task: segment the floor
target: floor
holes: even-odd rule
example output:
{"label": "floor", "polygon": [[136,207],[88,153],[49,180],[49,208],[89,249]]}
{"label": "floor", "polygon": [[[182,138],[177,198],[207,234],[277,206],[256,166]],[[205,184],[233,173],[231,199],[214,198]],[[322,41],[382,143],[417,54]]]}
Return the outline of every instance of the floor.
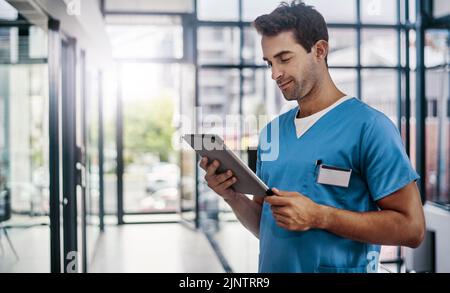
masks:
{"label": "floor", "polygon": [[[116,273],[143,273],[147,272],[170,273],[199,273],[203,272],[220,273],[225,271],[222,263],[204,234],[193,230],[181,224],[132,224],[121,226],[108,224],[105,228],[105,233],[100,234],[89,264],[89,272]],[[8,233],[19,256],[19,261],[15,258],[3,234],[0,238],[0,273],[9,272],[50,272],[49,253],[49,242],[50,234],[48,226],[37,226],[30,228],[16,228],[8,229]],[[240,273],[256,273],[259,253],[258,240],[238,222],[221,222],[218,231],[213,234],[214,241],[232,271]],[[386,260],[395,255],[395,251],[390,247],[383,247],[382,255]],[[395,266],[388,265],[391,271],[395,272]]]}
{"label": "floor", "polygon": [[[242,273],[256,273],[258,269],[259,241],[256,237],[249,232],[238,222],[221,222],[219,231],[214,236],[216,241],[233,272]],[[397,252],[395,247],[391,246],[383,246],[381,251],[380,260],[390,260],[395,259]],[[397,266],[394,264],[384,264],[379,266],[379,273],[397,273]],[[404,272],[404,266],[401,271]]]}
{"label": "floor", "polygon": [[90,268],[90,272],[115,273],[153,272],[164,273],[197,273],[204,272],[219,273],[224,271],[222,266],[204,234],[190,229],[180,224],[131,224],[123,226],[107,226],[105,232],[100,236]]}
{"label": "floor", "polygon": [[50,230],[48,226],[35,226],[37,227],[25,228],[16,228],[8,229],[8,233],[14,248],[17,252],[19,259],[16,259],[2,231],[0,231],[0,273],[43,273],[50,272]]}
{"label": "floor", "polygon": [[219,231],[214,234],[214,238],[227,261],[233,272],[240,273],[257,273],[258,269],[259,244],[259,240],[238,222],[221,222]]}
{"label": "floor", "polygon": [[[224,272],[223,267],[204,234],[190,229],[181,224],[151,224],[145,225],[141,224],[135,225],[130,224],[123,226],[109,225],[105,227],[105,233],[101,234],[96,244],[95,250],[89,268],[89,272],[116,273],[144,273],[148,272],[169,273],[191,273],[208,272],[217,273]],[[38,226],[30,228],[8,229],[9,236],[19,256],[19,260],[16,259],[2,231],[0,239],[0,273],[41,273],[50,272],[50,241],[49,226]]]}

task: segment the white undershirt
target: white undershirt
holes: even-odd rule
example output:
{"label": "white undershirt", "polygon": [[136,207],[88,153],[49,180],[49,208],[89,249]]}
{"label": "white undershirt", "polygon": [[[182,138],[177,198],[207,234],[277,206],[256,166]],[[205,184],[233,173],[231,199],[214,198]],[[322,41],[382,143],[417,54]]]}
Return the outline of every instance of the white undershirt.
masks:
{"label": "white undershirt", "polygon": [[296,130],[297,138],[299,138],[325,114],[340,104],[352,98],[351,96],[344,96],[328,107],[318,112],[306,117],[302,118],[296,118],[300,109],[297,112],[294,119]]}

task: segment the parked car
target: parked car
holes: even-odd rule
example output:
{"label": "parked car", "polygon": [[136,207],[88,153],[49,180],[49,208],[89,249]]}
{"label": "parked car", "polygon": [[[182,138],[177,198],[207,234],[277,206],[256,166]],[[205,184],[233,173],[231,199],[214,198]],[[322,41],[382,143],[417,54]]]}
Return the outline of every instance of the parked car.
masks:
{"label": "parked car", "polygon": [[149,171],[146,175],[146,183],[145,187],[146,193],[153,193],[157,191],[162,189],[173,188],[178,188],[179,184],[180,176],[180,170],[178,165],[170,163],[159,163],[152,166]]}
{"label": "parked car", "polygon": [[163,188],[143,198],[140,203],[140,208],[142,212],[163,211],[174,211],[178,210],[179,206],[179,192],[178,188]]}

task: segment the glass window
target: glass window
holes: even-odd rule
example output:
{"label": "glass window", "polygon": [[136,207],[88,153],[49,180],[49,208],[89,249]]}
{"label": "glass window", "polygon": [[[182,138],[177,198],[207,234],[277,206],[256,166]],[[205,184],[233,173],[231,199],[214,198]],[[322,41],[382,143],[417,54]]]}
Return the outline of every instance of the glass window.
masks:
{"label": "glass window", "polygon": [[[405,40],[406,34],[404,31],[401,31],[400,47],[401,53],[401,66],[406,66],[406,54],[405,50],[406,46]],[[411,50],[412,48],[410,44],[409,48],[410,52],[409,54],[411,54]]]}
{"label": "glass window", "polygon": [[240,38],[239,29],[230,27],[200,27],[198,30],[198,62],[201,64],[235,64],[239,63]]}
{"label": "glass window", "polygon": [[[11,227],[8,231],[9,237],[13,240],[18,237],[30,244],[28,252],[23,249],[24,246],[15,247],[18,254],[19,259],[15,258],[11,247],[5,245],[0,268],[1,272],[12,272],[20,266],[24,272],[50,272],[50,260],[48,255],[50,232],[48,228],[49,220],[49,161],[48,146],[49,136],[48,119],[49,115],[48,110],[48,69],[47,64],[1,64],[0,69],[0,175],[0,222]],[[25,231],[14,229],[23,225],[31,227]],[[29,266],[31,262],[39,265]]]}
{"label": "glass window", "polygon": [[356,66],[356,31],[351,29],[335,29],[331,28],[333,29],[329,29],[329,41],[328,66]]}
{"label": "glass window", "polygon": [[[415,30],[410,30],[409,33],[410,52],[409,64],[411,70],[415,70],[416,66],[416,49],[415,51],[416,45],[415,47],[416,34]],[[406,61],[406,56],[404,58]],[[425,61],[426,63],[426,58]]]}
{"label": "glass window", "polygon": [[[116,136],[116,125],[117,89],[118,80],[115,71],[111,70],[112,71],[105,71],[103,78],[103,87],[104,101],[103,105],[104,117],[104,191],[104,204],[105,214],[110,215],[117,215],[117,183],[116,168],[117,164],[116,157],[117,159]],[[118,220],[114,218],[113,220],[115,224]],[[105,221],[109,220],[109,216]]]}
{"label": "glass window", "polygon": [[[428,200],[446,204],[450,204],[449,173],[449,139],[448,135],[449,123],[449,94],[448,90],[449,76],[444,66],[448,61],[448,30],[427,30],[425,34],[426,45],[425,46],[425,66],[434,68],[426,71],[425,79],[426,101],[426,111],[425,130],[426,134],[425,145],[426,154],[425,163],[425,182],[426,196]],[[411,88],[415,96],[415,79],[412,79]]]}
{"label": "glass window", "polygon": [[356,77],[356,70],[350,69],[329,69],[330,74],[332,78],[332,79],[338,88],[346,94],[352,96],[356,97],[357,96],[356,87],[357,82]]}
{"label": "glass window", "polygon": [[238,0],[229,0],[225,1],[219,0],[198,0],[197,12],[198,14],[198,19],[202,20],[215,21],[235,21],[239,20],[239,4]]}
{"label": "glass window", "polygon": [[[10,186],[12,197],[12,204],[15,211],[27,213],[44,215],[48,214],[48,190],[49,186],[48,169],[48,124],[47,120],[48,114],[48,104],[47,65],[40,64],[36,65],[2,65],[2,82],[10,82],[8,86],[4,85],[0,88],[4,88],[7,106],[2,108],[9,113],[3,113],[2,116],[10,118],[4,122],[10,136],[6,137],[10,170]],[[15,85],[13,81],[21,81]],[[7,99],[8,95],[15,99]]]}
{"label": "glass window", "polygon": [[17,63],[17,55],[18,37],[17,28],[0,27],[0,61],[3,63]]}
{"label": "glass window", "polygon": [[379,69],[377,70],[362,70],[362,100],[371,106],[382,112],[391,119],[394,124],[397,124],[397,70],[383,70]]}
{"label": "glass window", "polygon": [[425,67],[433,67],[446,64],[448,58],[448,43],[450,39],[450,32],[447,30],[442,30],[435,29],[431,30],[427,30],[425,33]]}
{"label": "glass window", "polygon": [[428,200],[445,204],[450,205],[450,184],[449,179],[450,169],[449,124],[450,110],[449,96],[449,74],[445,66],[448,61],[448,31],[444,30],[431,30],[426,32],[425,62],[427,67],[433,67],[435,68],[426,70],[425,82],[427,111],[426,112],[426,139],[425,143],[426,157],[426,196]]}
{"label": "glass window", "polygon": [[394,24],[397,22],[397,8],[396,10],[397,1],[387,0],[361,0],[361,23],[371,23]]}
{"label": "glass window", "polygon": [[[9,211],[10,197],[7,186],[8,182],[8,172],[9,168],[8,163],[9,163],[7,146],[7,120],[8,114],[6,110],[8,106],[6,94],[4,90],[0,89],[0,148],[0,219],[7,219]],[[0,71],[0,74],[5,74]]]}
{"label": "glass window", "polygon": [[450,6],[447,0],[434,0],[433,3],[433,17],[436,18],[442,17],[450,15]]}
{"label": "glass window", "polygon": [[239,112],[239,70],[204,69],[199,72],[199,96],[201,116],[200,122],[204,133],[216,133],[222,136],[231,149],[238,149],[239,121],[237,115]]}
{"label": "glass window", "polygon": [[[449,34],[448,30],[432,29],[425,31],[425,35],[424,62],[427,68],[445,65],[446,55],[448,34]],[[410,67],[413,71],[416,67],[416,49],[415,45],[416,39],[416,33],[413,29],[410,32]],[[402,51],[404,47],[402,43]],[[403,39],[404,41],[404,35],[402,35]],[[405,57],[402,58],[405,59]]]}
{"label": "glass window", "polygon": [[[405,72],[402,72],[401,79],[401,105],[402,109],[401,128],[401,135],[406,148],[406,117],[405,119],[406,111],[406,76]],[[410,101],[411,99],[411,93],[410,95]],[[411,119],[410,122],[410,127],[411,125]],[[411,115],[413,113],[410,113],[410,117]],[[410,107],[411,109],[411,104]]]}
{"label": "glass window", "polygon": [[241,145],[243,150],[245,150],[249,147],[257,147],[260,130],[271,120],[267,115],[267,111],[266,107],[268,106],[269,99],[268,95],[267,84],[273,82],[271,79],[267,80],[267,70],[263,69],[244,69],[243,72],[244,79],[243,90],[244,94],[242,103],[243,109],[243,135]]}
{"label": "glass window", "polygon": [[[356,16],[355,1],[351,0],[337,0],[333,1],[325,0],[306,0],[305,3],[312,6],[321,13],[327,22],[354,22]],[[279,0],[262,0],[258,1],[250,0],[243,0],[243,21],[253,21],[257,17],[264,14],[268,14],[274,10],[283,1]],[[284,1],[289,3],[291,1]]]}
{"label": "glass window", "polygon": [[[439,140],[446,140],[446,132],[445,134],[447,115],[441,112],[445,109],[448,96],[444,97],[443,87],[441,86],[443,78],[448,74],[439,70],[426,70],[426,91],[425,146],[425,163],[426,169],[425,182],[426,196],[428,200],[435,201],[439,201],[440,197],[440,188],[443,187],[445,188],[446,182],[445,178],[438,178],[442,175],[446,175],[445,171],[447,163],[446,157],[448,153],[444,154],[447,143]],[[439,173],[439,169],[444,172]],[[440,158],[442,154],[444,158]]]}
{"label": "glass window", "polygon": [[[235,69],[203,69],[199,71],[199,92],[200,108],[198,109],[197,120],[199,127],[199,133],[212,133],[219,134],[224,140],[228,147],[240,155],[240,133],[239,98],[239,70]],[[226,207],[218,195],[208,187],[204,178],[204,170],[199,168],[200,179],[198,183],[199,197],[200,223],[207,229],[216,229],[218,223],[220,210],[224,210],[229,211],[229,207]]]}
{"label": "glass window", "polygon": [[113,57],[118,58],[183,58],[183,33],[179,18],[175,17],[147,17],[149,16],[141,17],[137,16],[132,18],[125,16],[110,16],[106,19],[107,23],[106,29],[111,41]]}
{"label": "glass window", "polygon": [[263,58],[262,50],[261,45],[261,37],[253,27],[244,28],[244,42],[242,54],[244,64],[249,64],[264,65],[265,63],[262,58]]}
{"label": "glass window", "polygon": [[327,23],[333,22],[344,23],[354,23],[356,20],[356,1],[352,0],[337,0],[333,1],[325,0],[307,0],[303,1],[308,5],[311,5],[315,7],[317,11],[321,13],[325,19]]}
{"label": "glass window", "polygon": [[36,26],[29,26],[29,27],[20,29],[16,27],[9,28],[5,27],[0,28],[0,60],[4,63],[19,63],[17,62],[26,63],[32,60],[29,59],[42,59],[47,57],[47,35],[45,31]]}
{"label": "glass window", "polygon": [[408,15],[410,23],[415,21],[415,0],[403,0],[405,1],[400,1],[400,10],[401,22],[404,23],[405,23],[405,3],[408,2]]}
{"label": "glass window", "polygon": [[392,29],[363,29],[362,32],[361,55],[361,64],[364,66],[397,66],[398,59],[397,56],[397,32]]}
{"label": "glass window", "polygon": [[7,195],[7,173],[8,169],[7,163],[8,163],[7,159],[6,140],[6,119],[7,115],[5,115],[5,101],[4,97],[0,94],[0,113],[2,114],[2,118],[0,120],[0,218],[6,218],[7,211],[8,207],[6,201],[9,200],[9,195]]}
{"label": "glass window", "polygon": [[[181,214],[184,219],[191,222],[195,221],[195,201],[196,181],[195,174],[197,165],[196,154],[191,147],[184,143],[181,144],[180,159],[181,179],[180,183],[181,201]],[[175,123],[178,130],[177,139],[182,135],[195,132],[195,73],[195,66],[193,65],[184,64],[181,68],[182,74],[181,80],[180,101],[178,112],[181,119]]]}
{"label": "glass window", "polygon": [[29,58],[46,58],[47,56],[48,49],[47,48],[48,41],[46,32],[39,27],[35,26],[31,26],[29,29],[29,53],[28,51]]}
{"label": "glass window", "polygon": [[158,12],[181,13],[191,13],[193,10],[193,4],[195,0],[181,0],[159,1],[137,0],[130,0],[126,1],[120,0],[105,0],[105,7],[107,11],[129,11],[152,12]]}
{"label": "glass window", "polygon": [[281,1],[279,0],[261,0],[257,1],[251,0],[243,0],[243,21],[254,21],[258,16],[271,13],[273,10],[277,8]]}
{"label": "glass window", "polygon": [[178,157],[171,143],[175,132],[174,123],[174,112],[179,102],[180,66],[176,64],[167,64],[127,63],[122,66],[121,79],[123,106],[124,128],[124,209],[126,213],[149,213],[158,211],[175,212],[179,209],[179,177],[180,173]]}
{"label": "glass window", "polygon": [[416,1],[414,0],[408,0],[409,6],[409,19],[411,22],[415,22],[416,18],[416,7],[415,9]]}
{"label": "glass window", "polygon": [[94,255],[96,241],[99,235],[99,216],[100,212],[99,207],[99,199],[100,195],[99,184],[100,179],[99,168],[99,93],[99,77],[97,72],[92,72],[88,71],[87,76],[89,81],[86,85],[87,87],[86,114],[87,135],[86,146],[87,150],[86,155],[87,182],[86,187],[86,224],[88,264]]}
{"label": "glass window", "polygon": [[411,70],[410,73],[410,159],[414,168],[416,165],[416,146],[418,143],[415,138],[416,138],[416,84],[416,80],[415,71]]}

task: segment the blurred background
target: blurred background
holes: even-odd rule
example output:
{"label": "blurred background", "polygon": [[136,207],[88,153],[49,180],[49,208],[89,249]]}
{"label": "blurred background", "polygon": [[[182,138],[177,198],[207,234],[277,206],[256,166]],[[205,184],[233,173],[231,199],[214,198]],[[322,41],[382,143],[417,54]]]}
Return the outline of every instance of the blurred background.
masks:
{"label": "blurred background", "polygon": [[[0,0],[0,272],[257,272],[258,240],[240,225],[228,206],[206,186],[194,152],[179,142],[182,134],[196,131],[220,133],[250,167],[255,169],[255,152],[259,131],[270,118],[295,104],[286,103],[262,59],[260,38],[250,24],[259,15],[271,12],[281,1],[269,0]],[[333,79],[341,90],[384,112],[399,128],[408,154],[422,179],[418,182],[426,214],[428,232],[422,245],[415,250],[388,246],[382,248],[380,272],[450,272],[450,131],[449,127],[450,1],[443,0],[305,0],[306,4],[315,6],[328,23],[330,39],[329,68]],[[254,116],[267,118],[256,123]]]}

